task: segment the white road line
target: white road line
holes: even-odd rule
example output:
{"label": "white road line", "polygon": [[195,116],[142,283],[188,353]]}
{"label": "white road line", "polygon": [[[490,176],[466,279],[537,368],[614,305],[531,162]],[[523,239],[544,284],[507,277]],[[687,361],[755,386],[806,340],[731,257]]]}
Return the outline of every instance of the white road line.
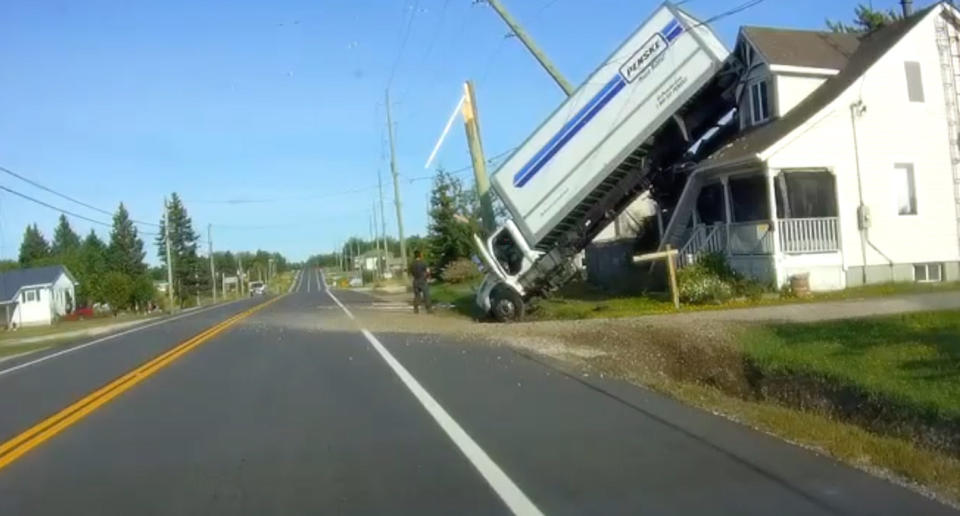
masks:
{"label": "white road line", "polygon": [[325,280],[322,284],[321,281],[321,273],[316,269],[314,270],[315,274],[315,277],[317,281],[317,286],[318,292],[324,292],[326,291],[325,286]]}
{"label": "white road line", "polygon": [[335,297],[331,291],[327,290],[326,293],[346,314],[349,318],[355,320],[354,316],[340,301],[337,297]]}
{"label": "white road line", "polygon": [[44,362],[51,359],[55,358],[119,337],[131,334],[135,332],[178,320],[237,302],[243,299],[224,304],[216,305],[171,317],[158,321],[113,334],[76,346],[32,360],[4,370],[0,370],[0,377],[21,369]]}
{"label": "white road line", "polygon": [[[363,335],[425,409],[477,470],[512,512],[517,515],[543,515],[539,509],[473,439],[466,432],[383,345],[376,337],[365,328],[361,328]],[[331,292],[326,292],[352,319],[354,317]]]}
{"label": "white road line", "polygon": [[311,282],[307,277],[306,284],[307,289],[306,292],[308,293],[310,292],[310,288]]}
{"label": "white road line", "polygon": [[298,270],[295,277],[290,286],[288,289],[288,294],[292,292],[299,281],[301,276],[301,271]]}

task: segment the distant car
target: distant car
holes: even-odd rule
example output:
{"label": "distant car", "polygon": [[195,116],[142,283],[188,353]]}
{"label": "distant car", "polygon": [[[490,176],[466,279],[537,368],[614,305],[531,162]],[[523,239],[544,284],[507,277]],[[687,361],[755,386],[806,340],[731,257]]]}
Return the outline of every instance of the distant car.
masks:
{"label": "distant car", "polygon": [[266,295],[266,285],[262,282],[256,281],[250,283],[249,288],[249,292],[251,297],[257,295]]}

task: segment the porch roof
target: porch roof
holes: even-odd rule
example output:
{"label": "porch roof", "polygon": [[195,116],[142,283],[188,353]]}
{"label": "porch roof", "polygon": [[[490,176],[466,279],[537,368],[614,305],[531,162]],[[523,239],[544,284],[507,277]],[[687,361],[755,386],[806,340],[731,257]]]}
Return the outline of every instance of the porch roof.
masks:
{"label": "porch roof", "polygon": [[761,162],[760,156],[767,150],[829,105],[860,77],[877,61],[935,7],[938,3],[918,12],[910,17],[896,22],[861,37],[859,46],[839,73],[826,81],[784,116],[763,125],[752,127],[740,133],[731,141],[720,148],[698,164],[697,169],[702,170],[730,167],[750,162]]}

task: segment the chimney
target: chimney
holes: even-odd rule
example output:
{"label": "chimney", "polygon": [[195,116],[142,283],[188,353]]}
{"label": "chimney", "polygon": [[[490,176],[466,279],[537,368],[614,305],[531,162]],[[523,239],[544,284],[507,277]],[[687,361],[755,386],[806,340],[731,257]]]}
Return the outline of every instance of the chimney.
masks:
{"label": "chimney", "polygon": [[902,12],[904,18],[910,17],[913,13],[912,6],[912,0],[901,0]]}

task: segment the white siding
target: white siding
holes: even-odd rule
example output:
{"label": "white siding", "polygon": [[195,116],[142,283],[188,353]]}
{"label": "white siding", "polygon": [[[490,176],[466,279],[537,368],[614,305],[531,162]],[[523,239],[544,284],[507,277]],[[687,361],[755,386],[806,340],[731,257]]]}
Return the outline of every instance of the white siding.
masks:
{"label": "white siding", "polygon": [[72,309],[76,309],[75,287],[73,283],[65,274],[61,274],[53,286],[54,294],[51,306],[51,310],[54,315],[59,316],[65,315]]}
{"label": "white siding", "polygon": [[[645,218],[656,215],[656,203],[650,198],[649,194],[645,193],[638,198],[626,208],[622,214],[609,224],[594,238],[593,242],[600,242],[618,239],[619,238],[630,238],[636,236],[637,233],[635,229],[636,221],[643,221]],[[619,235],[617,229],[619,223]]]}
{"label": "white siding", "polygon": [[[896,263],[958,261],[960,253],[943,93],[935,35],[934,12],[921,22],[832,104],[782,141],[765,156],[771,169],[814,167],[827,167],[836,173],[844,267],[862,265],[862,251],[857,224],[858,186],[850,106],[860,98],[867,110],[856,122],[864,202],[871,209],[872,227],[869,233],[870,240],[880,252],[866,245],[867,265],[884,265],[888,263],[880,251]],[[892,177],[896,163],[912,163],[914,167],[918,213],[914,216],[898,216]],[[918,61],[921,67],[925,102],[909,102],[904,66],[905,60]]]}
{"label": "white siding", "polygon": [[815,77],[796,75],[777,74],[775,77],[775,84],[776,98],[774,110],[775,115],[779,117],[784,116],[825,81],[825,77]]}
{"label": "white siding", "polygon": [[[51,294],[50,287],[28,287],[21,290],[18,304],[13,314],[11,321],[18,326],[24,326],[48,324],[52,322],[50,305],[51,299]],[[26,291],[28,290],[35,291],[40,295],[32,301],[26,301],[27,296]]]}

